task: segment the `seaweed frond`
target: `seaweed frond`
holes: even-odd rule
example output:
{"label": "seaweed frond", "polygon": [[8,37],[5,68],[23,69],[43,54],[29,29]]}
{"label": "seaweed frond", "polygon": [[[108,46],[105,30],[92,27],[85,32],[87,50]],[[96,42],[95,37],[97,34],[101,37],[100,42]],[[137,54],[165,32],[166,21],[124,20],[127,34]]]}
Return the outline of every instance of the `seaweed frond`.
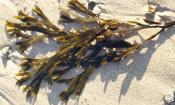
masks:
{"label": "seaweed frond", "polygon": [[89,16],[96,17],[94,16],[98,16],[89,10],[82,4],[77,0],[70,0],[68,3],[68,7],[76,11],[81,12]]}

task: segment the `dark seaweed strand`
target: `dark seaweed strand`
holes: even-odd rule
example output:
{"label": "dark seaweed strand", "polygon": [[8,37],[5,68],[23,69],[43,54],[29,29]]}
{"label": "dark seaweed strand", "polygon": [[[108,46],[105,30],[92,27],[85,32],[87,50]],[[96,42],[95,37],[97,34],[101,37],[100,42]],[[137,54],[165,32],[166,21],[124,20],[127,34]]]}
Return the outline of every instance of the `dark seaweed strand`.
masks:
{"label": "dark seaweed strand", "polygon": [[7,27],[21,29],[19,30],[28,31],[37,31],[43,33],[47,35],[56,36],[68,34],[66,32],[58,31],[52,31],[48,29],[38,25],[25,25],[17,23],[13,23],[8,21],[6,23]]}
{"label": "dark seaweed strand", "polygon": [[83,72],[79,75],[75,77],[74,76],[71,80],[70,78],[68,83],[70,84],[68,88],[66,89],[61,93],[60,94],[59,96],[63,102],[67,103],[68,100],[71,94],[72,95],[74,92],[76,96],[80,96],[81,93],[84,87],[87,80],[92,73],[93,73],[94,69],[93,67],[89,67],[85,68]]}
{"label": "dark seaweed strand", "polygon": [[[141,46],[139,44],[127,49],[128,49],[122,54],[125,57],[128,54],[128,52],[130,52],[133,51],[135,49],[139,48]],[[65,94],[64,93],[65,93],[65,91],[59,96],[62,97],[62,99],[64,99],[64,101],[67,101],[69,96],[72,94],[72,92],[69,93],[69,94],[67,95],[67,98],[65,98],[65,96],[64,96]],[[173,24],[172,23],[168,23],[166,27],[169,27],[172,26],[175,23],[173,22]],[[151,37],[147,39],[148,40],[152,39],[153,37]],[[157,35],[158,33],[160,33],[161,31],[154,35],[153,36]],[[76,80],[76,82],[78,81]],[[69,88],[68,88],[69,91]],[[89,63],[89,64],[91,64]],[[71,86],[73,86],[71,85]],[[165,27],[164,27],[165,28]],[[125,55],[125,56],[124,55]],[[71,79],[72,80],[72,79]],[[66,91],[67,92],[67,91]],[[64,97],[64,98],[63,97]],[[65,99],[64,98],[65,98]]]}
{"label": "dark seaweed strand", "polygon": [[35,7],[32,11],[42,18],[44,20],[41,22],[45,23],[43,24],[49,28],[53,29],[55,31],[61,30],[56,26],[49,20],[47,16],[45,16],[45,15],[41,9],[37,6],[35,6]]}
{"label": "dark seaweed strand", "polygon": [[41,9],[37,6],[34,7],[36,8],[33,8],[32,12],[42,18],[40,19],[38,19],[34,17],[28,15],[21,11],[18,12],[18,16],[15,16],[15,18],[20,20],[25,23],[30,24],[36,24],[41,26],[42,25],[46,26],[46,27],[54,30],[57,31],[59,30],[59,28],[50,22],[50,21],[44,14]]}
{"label": "dark seaweed strand", "polygon": [[70,0],[68,3],[68,7],[76,11],[86,14],[86,15],[94,17],[98,15],[95,14],[89,10],[82,4],[77,0]]}

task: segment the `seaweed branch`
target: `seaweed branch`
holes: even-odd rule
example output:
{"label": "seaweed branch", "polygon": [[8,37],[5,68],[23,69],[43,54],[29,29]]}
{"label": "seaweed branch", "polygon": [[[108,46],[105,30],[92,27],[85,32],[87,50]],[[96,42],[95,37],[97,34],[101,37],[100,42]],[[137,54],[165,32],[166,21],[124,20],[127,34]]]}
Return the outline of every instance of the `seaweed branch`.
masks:
{"label": "seaweed branch", "polygon": [[[95,69],[110,62],[118,62],[122,60],[129,55],[133,53],[143,46],[146,43],[150,41],[160,33],[170,27],[175,26],[175,21],[165,23],[165,24],[146,19],[142,22],[130,21],[123,22],[115,19],[108,20],[98,17],[98,15],[93,13],[77,0],[71,0],[68,2],[68,6],[71,10],[80,12],[85,14],[88,17],[83,17],[76,15],[70,11],[62,11],[60,14],[60,23],[78,22],[82,23],[88,28],[81,31],[77,30],[74,32],[67,30],[61,30],[58,26],[54,25],[39,7],[37,6],[31,11],[41,18],[37,18],[33,16],[30,16],[19,10],[18,16],[14,17],[22,22],[14,23],[7,20],[6,27],[10,37],[21,38],[16,44],[17,50],[21,53],[25,53],[26,50],[35,43],[36,43],[46,38],[52,38],[60,43],[61,47],[56,51],[54,55],[50,57],[37,59],[38,58],[23,58],[20,63],[21,69],[17,75],[21,78],[16,82],[17,86],[25,86],[23,90],[27,92],[26,97],[34,97],[38,94],[41,83],[44,81],[51,85],[55,82],[58,83],[64,83],[68,85],[68,86],[59,96],[63,102],[67,103],[71,95],[80,96],[82,92],[86,82]],[[136,31],[147,29],[150,28],[159,28],[160,30],[155,34],[146,39],[141,43],[133,44],[125,40],[125,36],[130,37],[130,32]],[[65,74],[70,71],[77,67],[81,67],[83,69],[81,73],[74,77],[66,79],[64,77]],[[92,22],[97,23],[97,26],[93,28],[86,26],[87,24]],[[33,31],[37,32],[35,36],[28,33]],[[111,40],[112,36],[116,38],[116,40]],[[43,35],[39,35],[40,32]]]}

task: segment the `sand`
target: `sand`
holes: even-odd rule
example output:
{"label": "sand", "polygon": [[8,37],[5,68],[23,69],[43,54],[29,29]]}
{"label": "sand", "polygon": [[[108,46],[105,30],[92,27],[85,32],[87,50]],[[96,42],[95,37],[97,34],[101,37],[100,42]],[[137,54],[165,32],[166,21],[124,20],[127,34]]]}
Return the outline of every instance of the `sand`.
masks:
{"label": "sand", "polygon": [[[143,49],[137,53],[132,55],[119,63],[111,63],[105,66],[99,68],[90,78],[79,100],[78,104],[81,105],[164,105],[163,97],[168,94],[172,93],[172,91],[175,91],[175,50],[175,27],[171,27],[165,32],[161,33],[159,37],[155,38],[155,40],[145,45]],[[22,10],[29,12],[35,4],[39,5],[52,22],[56,24],[59,18],[59,12],[60,8],[65,7],[67,0],[0,0],[0,50],[3,47],[14,43],[6,37],[5,28],[5,20],[16,21],[12,18],[17,14],[17,11]],[[11,59],[7,62],[0,60],[0,105],[28,105],[32,104],[31,100],[26,100],[25,95],[22,90],[15,85],[16,79],[15,74],[18,72],[19,68]],[[122,20],[126,20],[139,18],[143,18],[147,10],[147,0],[96,0],[104,3],[104,5],[98,5],[106,10],[101,15],[102,17],[107,18],[114,18]],[[58,94],[67,86],[60,84],[55,84],[52,86],[47,86],[46,84],[42,84],[41,89],[34,105],[60,105]],[[156,20],[160,20],[160,16],[166,19],[175,19],[175,0],[152,0],[159,6],[155,18]],[[32,48],[32,51],[30,52],[30,56],[35,56],[39,54],[41,56],[46,54],[50,51],[56,50],[56,44],[52,41],[49,43],[40,43]],[[74,105],[78,101],[73,96],[68,103],[68,105]],[[154,31],[152,28],[151,30],[141,32],[144,34],[148,34]],[[97,7],[94,12],[99,12]],[[85,3],[85,0],[80,0]]]}

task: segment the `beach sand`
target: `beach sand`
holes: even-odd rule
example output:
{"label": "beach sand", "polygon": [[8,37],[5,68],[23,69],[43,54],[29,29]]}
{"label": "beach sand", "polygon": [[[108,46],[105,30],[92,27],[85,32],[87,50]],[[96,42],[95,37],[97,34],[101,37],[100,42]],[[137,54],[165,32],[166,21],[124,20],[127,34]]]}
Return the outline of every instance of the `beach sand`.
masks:
{"label": "beach sand", "polygon": [[[163,97],[168,94],[172,93],[175,89],[175,27],[170,27],[166,32],[162,32],[159,36],[149,43],[145,44],[143,49],[136,53],[130,56],[119,63],[111,63],[105,66],[100,67],[90,78],[86,85],[84,90],[78,102],[78,105],[164,105]],[[5,21],[7,20],[14,21],[13,16],[17,15],[17,11],[22,10],[26,12],[30,12],[34,5],[39,5],[44,12],[49,18],[52,22],[56,24],[58,23],[59,15],[60,8],[66,7],[67,0],[0,0],[0,48],[9,44],[13,44],[12,40],[8,39],[5,30]],[[28,105],[32,104],[32,100],[25,98],[25,93],[23,93],[21,88],[18,88],[15,84],[17,77],[14,75],[18,72],[19,68],[12,60],[5,62],[0,59],[0,105]],[[98,5],[106,11],[100,15],[105,18],[117,19],[125,21],[140,18],[144,18],[147,11],[148,4],[146,0],[95,0],[104,3],[103,5]],[[34,101],[34,105],[60,105],[61,103],[58,97],[59,94],[66,86],[62,84],[53,84],[53,86],[49,86],[45,84],[42,84],[41,89],[35,102]],[[153,0],[158,7],[158,9],[156,13],[155,20],[160,20],[160,17],[167,19],[175,19],[175,0]],[[39,54],[41,56],[46,54],[50,51],[55,51],[57,48],[55,43],[51,41],[50,43],[40,43],[33,47],[31,53],[30,51],[30,56],[35,56]],[[70,102],[69,100],[68,105],[74,105],[77,101],[75,97],[71,97]],[[155,31],[152,29],[148,31],[143,31],[142,34],[149,34]],[[93,11],[98,13],[98,8]],[[85,3],[85,0],[80,0]]]}

